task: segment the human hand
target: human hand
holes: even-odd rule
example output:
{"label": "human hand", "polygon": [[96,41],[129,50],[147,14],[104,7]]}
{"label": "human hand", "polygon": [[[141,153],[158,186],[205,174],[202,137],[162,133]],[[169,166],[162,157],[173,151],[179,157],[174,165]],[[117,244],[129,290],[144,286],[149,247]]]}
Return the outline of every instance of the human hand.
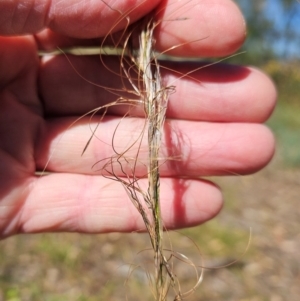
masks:
{"label": "human hand", "polygon": [[[100,105],[113,100],[112,95],[86,80],[120,89],[120,79],[108,73],[99,62],[99,57],[73,57],[69,59],[79,73],[88,80],[81,79],[64,56],[38,59],[37,50],[100,43],[95,38],[103,36],[109,32],[120,12],[110,9],[104,2],[52,1],[43,7],[44,1],[27,2],[2,0],[0,4],[0,34],[7,35],[0,38],[0,167],[0,238],[15,234],[54,231],[71,231],[93,233],[140,230],[144,226],[121,184],[96,174],[91,168],[94,163],[109,156],[111,137],[125,110],[119,107],[111,108],[105,122],[101,123],[98,131],[102,141],[95,138],[84,156],[79,157],[91,133],[87,116],[70,128],[70,124],[80,116]],[[201,180],[199,176],[246,174],[257,171],[269,162],[274,152],[274,140],[272,134],[262,123],[268,118],[275,104],[276,91],[272,83],[264,74],[253,68],[218,64],[195,72],[189,77],[180,78],[180,74],[163,69],[164,81],[176,85],[176,93],[170,97],[162,155],[167,156],[182,154],[181,160],[170,160],[161,167],[161,204],[164,223],[167,228],[185,227],[202,223],[214,217],[222,207],[222,195],[214,184]],[[181,44],[173,53],[186,56],[224,56],[234,52],[244,42],[245,28],[241,13],[230,0],[220,0],[212,1],[198,0],[198,4],[188,10],[189,22],[167,22],[155,33],[158,50],[168,49],[174,45]],[[121,124],[122,132],[114,137],[121,147],[126,141],[122,137],[131,137],[142,120],[136,117],[124,119]],[[165,7],[166,2],[145,0],[129,13],[132,22],[151,11],[156,4]],[[196,68],[197,64],[172,63],[171,67],[183,73]],[[165,20],[176,11],[173,0],[169,0],[170,4],[159,14]],[[47,169],[54,173],[43,177],[36,176],[36,171],[44,169],[50,157]],[[122,11],[127,11],[127,2],[121,1],[113,5]],[[116,69],[118,61],[113,57],[106,59],[106,64]],[[46,26],[51,29],[34,34]],[[200,38],[206,38],[196,42],[184,44]]]}

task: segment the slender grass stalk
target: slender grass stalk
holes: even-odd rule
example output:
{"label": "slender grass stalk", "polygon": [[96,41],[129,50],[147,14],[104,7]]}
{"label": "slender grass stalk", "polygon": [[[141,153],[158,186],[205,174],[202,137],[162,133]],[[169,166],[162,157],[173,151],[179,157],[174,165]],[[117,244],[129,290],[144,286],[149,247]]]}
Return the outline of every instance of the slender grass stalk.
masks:
{"label": "slender grass stalk", "polygon": [[[127,44],[125,42],[125,48],[134,64],[137,74],[137,86],[130,80],[129,80],[139,93],[144,107],[146,122],[148,133],[148,164],[147,168],[148,180],[148,188],[146,192],[142,192],[142,202],[136,192],[141,193],[141,189],[136,187],[138,179],[134,180],[130,184],[126,184],[122,181],[123,186],[127,189],[129,197],[140,213],[143,219],[150,238],[151,243],[154,253],[155,269],[154,284],[155,288],[154,293],[155,300],[162,301],[166,299],[170,284],[174,284],[175,280],[166,258],[163,253],[163,225],[161,216],[160,199],[160,191],[159,154],[162,137],[169,94],[171,88],[164,87],[160,73],[160,68],[153,47],[153,35],[156,24],[152,18],[147,18],[143,21],[139,35],[139,50],[130,52],[130,48],[126,49]],[[129,74],[126,70],[124,74]]]}
{"label": "slender grass stalk", "polygon": [[155,264],[156,268],[156,279],[155,283],[156,287],[156,299],[160,301],[165,300],[165,296],[169,281],[166,280],[165,270],[173,283],[174,279],[172,273],[169,269],[167,260],[163,254],[163,229],[160,204],[160,185],[159,162],[159,153],[168,100],[168,96],[169,92],[167,88],[163,86],[158,62],[153,51],[153,33],[156,23],[150,20],[140,34],[140,45],[138,61],[138,69],[141,74],[145,92],[143,96],[144,106],[148,123],[148,190],[147,194],[149,206],[152,216],[151,216],[153,224],[149,233],[154,251]]}
{"label": "slender grass stalk", "polygon": [[[111,143],[115,154],[105,165],[105,170],[109,177],[120,182],[123,186],[128,196],[142,217],[144,224],[149,235],[154,254],[154,263],[155,271],[154,275],[150,278],[150,282],[153,287],[153,293],[155,301],[163,301],[167,300],[170,288],[173,287],[176,294],[174,301],[182,300],[190,295],[201,282],[203,274],[198,274],[196,266],[184,255],[172,250],[164,250],[164,240],[163,236],[164,230],[161,212],[160,199],[160,151],[169,96],[174,90],[174,86],[165,86],[160,73],[160,67],[154,47],[155,40],[153,36],[156,27],[158,23],[153,16],[149,15],[131,28],[127,27],[125,32],[122,33],[123,43],[116,42],[114,46],[123,48],[120,58],[120,75],[125,87],[125,79],[133,89],[129,92],[139,98],[138,103],[143,105],[145,116],[145,123],[140,135],[126,150],[120,153],[114,148],[114,142]],[[193,267],[196,273],[197,280],[195,286],[187,292],[181,292],[179,282],[173,271],[173,261],[174,257],[183,262]],[[137,163],[139,159],[140,146],[147,131],[148,143],[148,161],[147,165],[148,187],[144,191],[139,185],[140,178],[135,173]],[[132,158],[126,158],[126,152],[134,146],[138,147],[132,164]],[[114,163],[122,167],[123,178],[114,172]],[[130,167],[130,172],[125,172],[122,166],[122,160],[126,162]],[[139,44],[137,48],[133,47],[136,40],[136,33],[139,39]],[[121,97],[119,101],[123,102],[125,100]],[[128,105],[132,102],[128,98]],[[167,258],[164,253],[169,254]]]}

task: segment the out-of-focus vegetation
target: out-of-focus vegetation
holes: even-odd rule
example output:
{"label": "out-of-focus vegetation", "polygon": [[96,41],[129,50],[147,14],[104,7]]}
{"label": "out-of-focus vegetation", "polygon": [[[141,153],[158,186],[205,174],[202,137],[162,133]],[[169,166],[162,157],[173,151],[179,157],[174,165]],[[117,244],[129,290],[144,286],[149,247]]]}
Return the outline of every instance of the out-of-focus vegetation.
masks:
{"label": "out-of-focus vegetation", "polygon": [[252,64],[261,66],[270,60],[288,61],[300,58],[299,48],[300,42],[300,33],[299,29],[300,15],[300,5],[299,1],[295,0],[234,0],[241,8],[246,19],[247,23],[247,39],[242,49],[246,51],[246,54],[236,57],[236,60],[242,63]]}
{"label": "out-of-focus vegetation", "polygon": [[248,36],[242,50],[246,52],[231,59],[230,62],[255,65],[261,68],[272,78],[276,85],[278,90],[278,102],[276,110],[268,122],[275,134],[278,142],[277,152],[282,163],[290,167],[300,167],[300,161],[300,87],[300,33],[298,25],[300,21],[300,2],[295,0],[234,0],[242,9],[247,21]]}
{"label": "out-of-focus vegetation", "polygon": [[300,62],[295,61],[285,62],[271,60],[264,67],[264,69],[273,79],[277,86],[279,94],[278,103],[277,107],[272,117],[268,123],[275,133],[278,140],[278,151],[280,154],[281,158],[288,167],[300,167]]}

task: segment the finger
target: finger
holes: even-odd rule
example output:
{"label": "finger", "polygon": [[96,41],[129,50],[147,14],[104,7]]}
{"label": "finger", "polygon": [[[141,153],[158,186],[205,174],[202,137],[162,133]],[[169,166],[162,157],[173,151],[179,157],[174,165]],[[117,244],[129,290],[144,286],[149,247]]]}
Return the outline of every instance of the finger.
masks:
{"label": "finger", "polygon": [[[95,117],[92,121],[88,117],[68,128],[72,119],[54,120],[48,123],[47,130],[39,139],[36,154],[37,168],[58,172],[67,172],[91,174],[105,174],[114,173],[120,176],[130,176],[134,174],[141,177],[147,177],[148,147],[147,133],[145,129],[145,119],[127,118],[126,119],[107,117],[102,120],[97,129],[99,117]],[[184,176],[193,177],[232,174],[247,174],[258,170],[269,162],[274,152],[274,139],[272,134],[265,126],[257,124],[209,123],[174,120],[168,120],[165,125],[160,156],[160,172],[162,176]],[[94,131],[94,136],[83,155],[83,151],[93,133]]]}
{"label": "finger", "polygon": [[[131,23],[145,15],[159,3],[154,14],[158,25],[155,34],[155,48],[159,51],[181,56],[209,57],[229,55],[238,49],[244,41],[246,34],[245,21],[238,7],[230,0],[188,0],[182,1],[164,0],[162,1],[137,1],[136,6],[132,5],[128,8],[129,18]],[[126,12],[122,1],[117,2],[111,7],[105,7],[104,3],[98,0],[91,9],[86,3],[76,9],[76,13],[68,3],[63,1],[58,5],[52,5],[50,11],[52,21],[44,25],[52,28],[37,35],[37,40],[41,49],[56,49],[57,46],[66,47],[84,45],[100,45],[100,40],[85,41],[77,38],[90,38],[103,37],[107,34],[117,29],[126,28],[127,23]],[[119,14],[123,11],[123,17]]]}
{"label": "finger", "polygon": [[[276,99],[276,90],[271,80],[261,72],[253,68],[220,64],[207,67],[203,64],[197,63],[186,63],[164,62],[162,68],[163,83],[167,86],[175,86],[175,93],[170,94],[167,116],[171,118],[177,118],[195,120],[226,122],[263,122],[269,117],[275,105]],[[115,100],[120,96],[126,97],[137,98],[134,94],[125,92],[133,89],[125,78],[121,81],[120,76],[116,75],[120,72],[119,61],[114,57],[103,57],[105,65],[100,61],[99,57],[79,57],[69,56],[70,62],[63,55],[50,58],[45,58],[41,64],[40,73],[40,91],[45,107],[45,111],[48,116],[81,115]],[[128,106],[115,106],[110,108],[110,114],[123,115],[128,112]],[[131,114],[138,116],[144,116],[142,105],[137,109],[132,109]]]}
{"label": "finger", "polygon": [[28,36],[22,37],[0,37],[0,66],[1,64],[0,73],[0,86],[3,91],[0,92],[7,91],[6,96],[2,95],[3,99],[11,98],[15,100],[17,99],[28,107],[36,111],[40,111],[39,98],[37,92],[37,81],[39,60],[36,54],[37,49],[33,38]]}
{"label": "finger", "polygon": [[[101,177],[60,174],[55,174],[39,178],[34,185],[24,204],[18,219],[19,223],[18,227],[19,231],[27,233],[51,231],[68,231],[94,233],[100,233],[117,231],[122,232],[140,231],[145,229],[142,219],[133,205],[121,184]],[[220,210],[222,206],[222,197],[220,191],[211,183],[198,180],[181,180],[168,178],[161,181],[161,208],[164,225],[167,229],[192,226],[205,222],[215,216]],[[146,179],[139,182],[143,188],[147,183]]]}
{"label": "finger", "polygon": [[185,56],[194,56],[199,57],[199,55],[207,57],[222,56],[228,55],[234,52],[241,46],[245,39],[246,33],[245,21],[240,11],[237,6],[233,1],[215,0],[214,1],[208,0],[187,1],[185,4],[181,1],[167,0],[161,2],[157,9],[158,19],[163,21],[159,24],[156,37],[156,47],[162,51],[167,51],[171,48],[173,49],[168,52],[174,55]]}
{"label": "finger", "polygon": [[75,0],[67,1],[54,0],[50,1],[44,1],[40,0],[34,1],[16,1],[4,0],[0,2],[0,34],[5,35],[11,35],[31,33],[35,33],[46,27],[48,27],[57,32],[65,35],[80,38],[89,38],[103,36],[111,31],[115,31],[128,26],[127,16],[132,23],[149,12],[158,4],[158,0],[152,1],[143,0],[129,1],[118,1],[111,6],[109,5],[109,1],[94,0],[90,1],[79,1]]}

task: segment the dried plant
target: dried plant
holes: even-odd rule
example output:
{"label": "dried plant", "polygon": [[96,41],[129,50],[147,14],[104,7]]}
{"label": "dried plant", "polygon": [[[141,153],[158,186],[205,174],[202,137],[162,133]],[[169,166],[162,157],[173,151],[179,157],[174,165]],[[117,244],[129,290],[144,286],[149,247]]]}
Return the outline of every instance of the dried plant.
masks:
{"label": "dried plant", "polygon": [[[94,128],[90,125],[91,135],[82,151],[83,156],[93,139],[99,139],[97,132],[99,126],[111,106],[128,106],[128,112],[123,118],[127,117],[133,107],[142,107],[144,112],[144,123],[137,136],[121,151],[117,148],[115,138],[120,125],[116,127],[111,142],[113,155],[108,158],[103,158],[91,167],[96,171],[100,171],[103,176],[119,182],[125,190],[129,198],[141,216],[149,236],[153,252],[155,270],[154,275],[147,274],[155,301],[163,301],[167,300],[171,288],[175,294],[174,301],[182,300],[194,292],[197,286],[201,283],[203,272],[198,273],[198,268],[189,258],[173,249],[164,247],[164,228],[161,214],[160,197],[160,166],[166,158],[162,159],[160,155],[164,124],[166,117],[169,95],[175,91],[175,86],[165,86],[161,76],[158,57],[162,55],[154,51],[155,46],[154,31],[161,21],[156,19],[155,12],[145,17],[137,23],[130,25],[129,13],[136,8],[126,12],[121,12],[106,4],[109,8],[120,13],[111,31],[121,23],[126,23],[125,30],[117,35],[110,33],[104,38],[101,47],[100,60],[107,71],[116,74],[106,63],[105,55],[113,53],[118,56],[120,68],[117,75],[121,78],[122,88],[118,89],[96,85],[116,96],[116,100],[88,112],[76,120],[71,126],[86,116],[90,116],[90,121],[99,118]],[[174,258],[190,266],[195,270],[196,282],[194,286],[186,292],[181,291],[180,282],[174,272]],[[145,174],[141,175],[136,172],[137,165],[141,163],[140,155],[143,138],[148,140],[147,163]],[[148,187],[144,190],[140,185],[140,179],[148,177]],[[202,66],[185,74],[181,74],[175,70],[181,77],[188,77]],[[113,47],[106,47],[107,44],[113,44]],[[174,45],[173,49],[183,45]]]}
{"label": "dried plant", "polygon": [[[92,111],[93,117],[100,109],[104,109],[103,117],[109,106],[116,105],[143,106],[145,117],[145,122],[137,139],[131,143],[124,151],[120,152],[114,147],[114,136],[112,140],[112,147],[115,155],[95,163],[94,167],[101,162],[103,175],[119,182],[124,188],[129,198],[141,216],[148,232],[154,255],[155,275],[147,275],[152,288],[154,299],[158,301],[167,300],[169,290],[172,286],[175,291],[175,300],[181,300],[194,291],[201,281],[202,274],[198,275],[196,266],[185,256],[172,250],[165,250],[163,242],[164,227],[161,215],[160,196],[160,175],[159,168],[161,163],[160,150],[169,96],[176,88],[172,86],[165,86],[161,77],[158,55],[154,50],[154,31],[159,22],[153,13],[132,26],[128,26],[116,42],[113,36],[109,37],[120,51],[120,73],[126,93],[135,96],[131,98],[121,96],[114,102]],[[197,277],[196,285],[189,292],[181,293],[179,282],[173,271],[173,261],[174,257],[194,267]],[[136,173],[136,167],[139,161],[140,147],[144,136],[148,142],[148,159],[147,168],[148,186],[146,190],[142,189],[139,184],[140,177]],[[120,19],[116,21],[116,25],[125,19],[130,22],[126,14],[120,12]],[[86,150],[90,142],[96,135],[97,126],[84,149]],[[136,153],[134,157],[126,155],[129,151],[135,149]],[[122,172],[122,178],[115,170],[115,166],[119,166]],[[128,89],[125,81],[130,84],[132,89]],[[134,46],[138,36],[138,48]],[[101,56],[103,64],[105,63]],[[126,172],[124,165],[126,163]]]}
{"label": "dried plant", "polygon": [[[160,67],[157,59],[157,55],[153,49],[153,34],[157,23],[151,16],[144,19],[133,29],[128,31],[122,46],[123,51],[120,62],[121,72],[130,83],[136,96],[143,107],[145,114],[145,123],[138,140],[133,143],[130,147],[141,142],[144,135],[146,135],[148,140],[148,163],[147,167],[148,187],[146,191],[142,190],[139,184],[139,178],[135,173],[136,165],[139,159],[139,146],[134,160],[126,157],[126,151],[122,153],[115,152],[115,156],[109,159],[105,167],[106,173],[121,183],[126,191],[128,196],[142,217],[150,239],[154,254],[155,275],[153,280],[149,275],[150,281],[154,287],[153,292],[155,300],[160,301],[166,300],[170,285],[175,286],[176,282],[175,276],[172,271],[172,266],[169,261],[172,256],[168,259],[164,254],[163,241],[163,224],[161,216],[160,199],[160,176],[159,172],[160,158],[159,154],[163,132],[164,121],[165,121],[169,94],[173,91],[173,87],[164,87],[160,73]],[[123,177],[119,177],[114,171],[113,165],[117,162],[122,165],[121,159],[129,164],[131,172],[124,172]],[[132,43],[136,33],[139,29],[139,49],[132,48]],[[175,299],[181,300],[180,292]],[[118,99],[124,104],[124,98]]]}
{"label": "dried plant", "polygon": [[169,94],[173,87],[164,87],[160,73],[160,68],[153,49],[153,33],[156,24],[154,20],[151,18],[145,20],[139,38],[139,50],[135,53],[129,54],[137,70],[138,76],[137,80],[138,85],[134,87],[138,92],[143,104],[147,123],[148,135],[148,188],[146,192],[141,192],[136,178],[128,183],[123,185],[127,191],[130,198],[142,217],[149,235],[154,254],[154,262],[156,270],[155,279],[155,299],[161,301],[165,300],[168,292],[169,284],[175,284],[175,279],[163,249],[163,227],[161,215],[160,198],[159,153]]}

